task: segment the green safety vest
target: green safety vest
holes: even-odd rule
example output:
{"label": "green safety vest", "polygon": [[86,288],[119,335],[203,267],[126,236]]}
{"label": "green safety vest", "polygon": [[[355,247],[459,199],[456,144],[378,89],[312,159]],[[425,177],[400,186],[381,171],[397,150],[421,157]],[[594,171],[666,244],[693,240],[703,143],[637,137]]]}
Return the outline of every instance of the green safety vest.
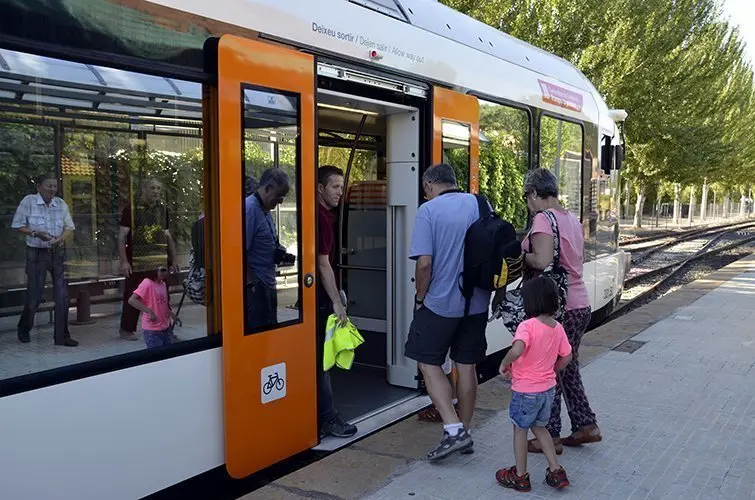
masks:
{"label": "green safety vest", "polygon": [[351,367],[354,359],[354,351],[360,344],[364,343],[364,339],[355,326],[347,319],[346,324],[338,327],[338,320],[336,314],[331,314],[328,319],[326,326],[326,332],[323,355],[323,368],[325,372],[335,366],[348,371]]}

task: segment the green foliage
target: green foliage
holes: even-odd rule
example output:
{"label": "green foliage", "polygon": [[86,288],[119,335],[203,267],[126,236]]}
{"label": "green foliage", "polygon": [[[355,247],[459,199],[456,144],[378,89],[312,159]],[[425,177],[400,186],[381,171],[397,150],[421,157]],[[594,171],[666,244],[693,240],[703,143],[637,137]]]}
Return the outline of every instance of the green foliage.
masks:
{"label": "green foliage", "polygon": [[[606,2],[590,0],[494,0],[479,2],[468,0],[441,0],[446,4],[509,34],[562,57],[576,65],[605,97],[610,107],[627,109],[629,116],[626,125],[628,148],[622,175],[631,181],[637,191],[662,182],[700,185],[706,177],[711,183],[720,183],[728,189],[749,189],[755,182],[755,145],[750,132],[755,114],[755,98],[752,68],[744,58],[741,39],[737,31],[723,20],[717,0],[613,0]],[[657,191],[660,196],[670,196],[666,187]]]}
{"label": "green foliage", "polygon": [[529,126],[528,115],[520,110],[492,103],[482,103],[480,110],[480,131],[482,136],[480,144],[479,191],[488,198],[494,210],[503,218],[509,221],[519,229],[526,226],[527,209],[521,197],[524,177],[528,166],[529,137],[528,132]]}

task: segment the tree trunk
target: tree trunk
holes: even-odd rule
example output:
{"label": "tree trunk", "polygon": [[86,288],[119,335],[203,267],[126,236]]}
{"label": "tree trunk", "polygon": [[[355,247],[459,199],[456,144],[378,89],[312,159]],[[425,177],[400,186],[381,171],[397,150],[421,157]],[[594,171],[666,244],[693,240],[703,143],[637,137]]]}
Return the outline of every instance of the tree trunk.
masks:
{"label": "tree trunk", "polygon": [[739,217],[744,217],[745,215],[745,211],[746,207],[745,206],[746,202],[746,198],[744,193],[741,194],[740,203]]}
{"label": "tree trunk", "polygon": [[630,211],[630,182],[631,181],[627,180],[625,185],[625,189],[624,212],[624,217],[625,219],[629,217]]}
{"label": "tree trunk", "polygon": [[723,212],[722,217],[724,218],[728,218],[729,216],[730,202],[730,197],[728,194],[724,197],[723,206]]}
{"label": "tree trunk", "polygon": [[705,221],[707,214],[708,187],[707,177],[704,181],[702,195],[701,205],[700,220],[701,222]]}
{"label": "tree trunk", "polygon": [[693,186],[690,190],[690,200],[688,217],[688,221],[690,225],[692,224],[694,215],[696,201],[695,194],[695,187]]}
{"label": "tree trunk", "polygon": [[638,189],[637,195],[636,210],[634,216],[633,226],[636,228],[642,228],[642,217],[645,199],[646,199],[645,191],[645,187],[643,186]]}
{"label": "tree trunk", "polygon": [[680,191],[681,189],[679,184],[674,184],[674,196],[673,219],[673,224],[678,225],[680,221],[681,214],[681,210]]}

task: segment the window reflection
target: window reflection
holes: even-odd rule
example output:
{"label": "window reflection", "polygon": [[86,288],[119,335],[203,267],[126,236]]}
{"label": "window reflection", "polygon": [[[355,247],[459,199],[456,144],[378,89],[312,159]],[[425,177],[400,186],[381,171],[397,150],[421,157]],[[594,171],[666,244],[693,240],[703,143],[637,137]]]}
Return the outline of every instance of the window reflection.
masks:
{"label": "window reflection", "polygon": [[298,259],[299,231],[298,211],[299,113],[298,97],[267,90],[245,89],[242,94],[244,101],[244,175],[248,182],[244,202],[245,280],[245,332],[249,334],[267,330],[292,322],[300,321],[301,313],[299,308],[300,276]]}
{"label": "window reflection", "polygon": [[446,120],[442,120],[442,138],[443,162],[451,166],[455,170],[458,186],[462,191],[469,192],[470,162],[470,143],[471,131],[469,126]]}
{"label": "window reflection", "polygon": [[529,115],[526,111],[499,104],[480,100],[480,192],[486,195],[499,215],[512,223],[518,228],[524,228],[527,222],[527,208],[522,199],[522,192],[524,176],[529,168],[529,148],[530,126]]}
{"label": "window reflection", "polygon": [[564,207],[581,220],[581,185],[583,132],[581,126],[575,123],[565,121],[548,116],[542,116],[540,127],[540,167],[551,169],[559,180],[559,199]]}
{"label": "window reflection", "polygon": [[[206,336],[206,310],[199,301],[184,297],[182,284],[191,269],[191,227],[199,218],[204,204],[201,93],[200,84],[77,63],[1,49],[0,54],[8,67],[0,86],[0,306],[0,379]],[[131,298],[145,280],[149,280],[136,295],[142,304],[152,304],[157,320],[133,305]],[[145,326],[159,330],[164,340],[158,345],[144,335]],[[182,326],[162,307],[167,301]]]}

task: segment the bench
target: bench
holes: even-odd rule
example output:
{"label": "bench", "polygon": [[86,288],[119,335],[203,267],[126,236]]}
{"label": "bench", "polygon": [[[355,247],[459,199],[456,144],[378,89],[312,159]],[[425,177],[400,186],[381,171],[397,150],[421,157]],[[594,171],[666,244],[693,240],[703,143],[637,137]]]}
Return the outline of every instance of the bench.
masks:
{"label": "bench", "polygon": [[[97,304],[117,302],[122,300],[122,294],[105,297],[105,291],[120,288],[125,280],[123,276],[103,276],[103,277],[72,281],[68,282],[69,300],[69,307],[76,307],[76,319],[70,323],[78,325],[95,323],[91,315],[91,303]],[[20,315],[26,302],[26,287],[16,287],[12,288],[0,287],[0,317],[7,317]],[[38,312],[49,312],[49,322],[53,323],[54,301],[53,287],[51,283],[46,282],[43,294],[43,301],[38,308]],[[182,283],[189,271],[182,271],[171,276],[169,293],[183,293]],[[98,299],[91,299],[94,297],[103,297]]]}

